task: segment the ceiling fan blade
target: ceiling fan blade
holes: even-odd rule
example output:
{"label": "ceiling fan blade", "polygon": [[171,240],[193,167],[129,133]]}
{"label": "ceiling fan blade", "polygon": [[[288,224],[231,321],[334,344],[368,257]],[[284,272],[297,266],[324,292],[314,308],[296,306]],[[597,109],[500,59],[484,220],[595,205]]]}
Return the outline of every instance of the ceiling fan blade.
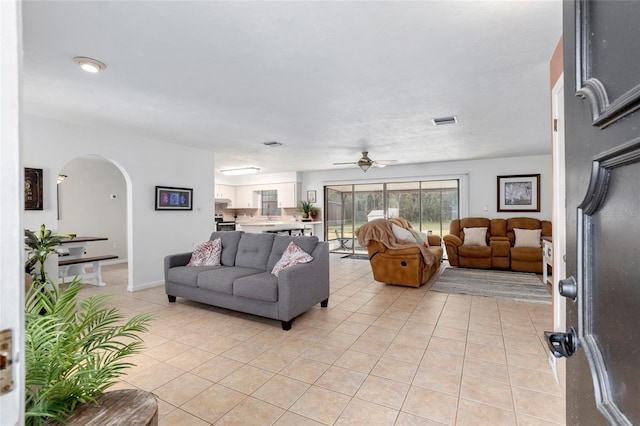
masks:
{"label": "ceiling fan blade", "polygon": [[334,165],[355,165],[358,163],[356,162],[341,162],[337,163],[331,163]]}
{"label": "ceiling fan blade", "polygon": [[396,164],[399,162],[396,160],[376,160],[373,162],[379,165],[385,165],[383,166],[389,165]]}

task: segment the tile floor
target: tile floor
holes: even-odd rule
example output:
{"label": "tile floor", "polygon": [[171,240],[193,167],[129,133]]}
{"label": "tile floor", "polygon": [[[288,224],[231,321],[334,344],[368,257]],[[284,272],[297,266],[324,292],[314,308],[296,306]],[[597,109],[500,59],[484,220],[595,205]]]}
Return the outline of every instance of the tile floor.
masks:
{"label": "tile floor", "polygon": [[105,288],[87,286],[82,295],[101,292],[114,293],[113,303],[126,315],[151,311],[157,316],[145,337],[147,350],[131,359],[136,364],[115,388],[138,388],[155,393],[159,400],[159,425],[564,425],[564,387],[557,384],[549,366],[541,331],[551,329],[551,305],[519,303],[501,299],[442,294],[427,290],[433,279],[420,289],[384,285],[373,280],[368,261],[331,255],[331,295],[328,309],[317,306],[294,321],[292,331],[284,332],[277,321],[245,315],[181,299],[169,305],[162,286],[133,293],[126,292],[126,266],[104,267]]}

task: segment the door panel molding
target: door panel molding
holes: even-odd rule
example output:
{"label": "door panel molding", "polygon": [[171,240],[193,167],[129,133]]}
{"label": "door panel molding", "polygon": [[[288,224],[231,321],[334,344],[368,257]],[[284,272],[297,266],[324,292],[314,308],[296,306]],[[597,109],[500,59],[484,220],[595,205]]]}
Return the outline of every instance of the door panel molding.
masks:
{"label": "door panel molding", "polygon": [[[596,313],[603,295],[597,293],[599,285],[604,284],[594,279],[598,268],[603,262],[595,257],[596,245],[602,243],[596,236],[597,230],[603,227],[606,218],[614,217],[623,220],[624,217],[637,219],[640,215],[640,209],[613,211],[603,210],[610,192],[612,181],[612,174],[615,170],[640,163],[640,137],[598,155],[593,159],[589,185],[585,198],[578,207],[577,230],[578,242],[577,246],[578,254],[577,274],[578,278],[578,338],[590,367],[593,381],[597,408],[611,424],[631,426],[633,424],[624,413],[616,397],[615,386],[616,372],[606,367],[607,361],[603,355],[599,341],[612,338],[603,333],[595,319],[600,318]],[[622,197],[619,192],[616,197]],[[627,331],[621,329],[621,334]]]}
{"label": "door panel molding", "polygon": [[[607,82],[601,77],[596,76],[593,64],[594,57],[597,53],[593,40],[605,39],[607,34],[602,34],[596,31],[591,22],[591,13],[592,3],[588,0],[579,0],[576,4],[575,12],[576,26],[576,45],[576,95],[588,100],[591,108],[592,118],[592,124],[600,128],[604,128],[630,113],[640,108],[640,83],[614,99],[610,97],[605,86]],[[629,55],[634,55],[634,51],[629,51]]]}

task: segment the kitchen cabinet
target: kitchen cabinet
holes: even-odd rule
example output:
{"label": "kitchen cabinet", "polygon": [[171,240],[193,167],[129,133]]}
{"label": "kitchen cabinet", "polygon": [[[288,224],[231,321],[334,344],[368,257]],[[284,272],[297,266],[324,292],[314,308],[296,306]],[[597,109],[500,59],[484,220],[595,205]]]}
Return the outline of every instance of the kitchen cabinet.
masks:
{"label": "kitchen cabinet", "polygon": [[229,206],[231,206],[235,200],[235,195],[236,189],[234,186],[228,185],[218,184],[214,185],[215,189],[215,200],[230,200]]}
{"label": "kitchen cabinet", "polygon": [[235,208],[258,208],[258,192],[255,186],[237,186],[235,193],[235,202],[233,206]]}
{"label": "kitchen cabinet", "polygon": [[273,188],[277,190],[278,200],[278,208],[297,208],[299,200],[299,193],[300,185],[295,182],[291,182],[287,183],[275,184]]}
{"label": "kitchen cabinet", "polygon": [[239,208],[260,208],[260,192],[268,190],[276,190],[278,199],[278,208],[298,208],[300,187],[300,184],[295,182],[284,182],[286,183],[244,185],[240,186],[220,185],[215,185],[216,189],[216,199],[227,199],[232,200],[232,204],[228,207]]}

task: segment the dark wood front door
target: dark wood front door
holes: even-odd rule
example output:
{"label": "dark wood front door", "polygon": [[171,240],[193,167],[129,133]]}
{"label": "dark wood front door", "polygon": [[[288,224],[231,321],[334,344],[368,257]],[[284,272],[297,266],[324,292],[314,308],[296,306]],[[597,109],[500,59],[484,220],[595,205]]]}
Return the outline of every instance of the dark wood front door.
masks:
{"label": "dark wood front door", "polygon": [[565,280],[559,287],[567,298],[567,326],[575,329],[575,339],[570,336],[554,336],[556,347],[574,353],[567,361],[567,425],[640,424],[640,275],[640,110],[640,1],[578,1],[564,3],[564,56],[565,102],[567,247],[567,275],[575,279],[575,289],[571,281]]}

